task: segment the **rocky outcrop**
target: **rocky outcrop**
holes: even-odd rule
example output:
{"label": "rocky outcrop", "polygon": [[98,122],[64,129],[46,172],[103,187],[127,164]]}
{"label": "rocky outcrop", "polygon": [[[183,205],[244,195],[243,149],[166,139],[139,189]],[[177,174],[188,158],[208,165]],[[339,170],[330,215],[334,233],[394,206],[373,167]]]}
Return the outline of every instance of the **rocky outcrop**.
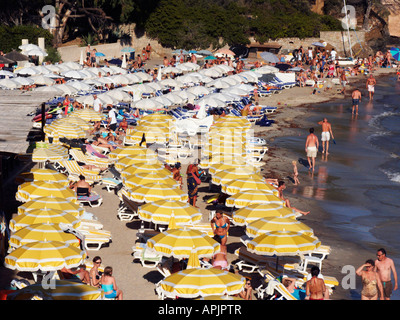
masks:
{"label": "rocky outcrop", "polygon": [[389,16],[387,17],[388,31],[390,36],[395,37],[400,37],[400,2],[396,0],[382,0],[382,4],[389,12]]}

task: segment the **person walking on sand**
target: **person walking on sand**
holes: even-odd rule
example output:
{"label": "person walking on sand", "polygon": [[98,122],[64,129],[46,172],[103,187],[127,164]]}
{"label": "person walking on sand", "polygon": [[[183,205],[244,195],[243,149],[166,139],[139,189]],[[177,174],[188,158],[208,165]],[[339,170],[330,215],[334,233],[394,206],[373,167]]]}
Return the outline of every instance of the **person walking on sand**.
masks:
{"label": "person walking on sand", "polygon": [[367,80],[366,83],[366,88],[368,89],[369,97],[370,100],[373,100],[374,90],[374,88],[376,84],[376,80],[373,76],[372,73]]}
{"label": "person walking on sand", "polygon": [[355,114],[358,115],[358,110],[359,102],[361,102],[361,93],[359,89],[357,87],[352,93],[352,104],[353,104],[352,109],[352,113],[353,115],[355,110]]}
{"label": "person walking on sand", "polygon": [[373,260],[369,259],[362,265],[356,270],[356,274],[362,278],[363,288],[361,292],[361,300],[378,300],[378,291],[381,297],[384,296],[382,284],[380,278],[376,272],[374,268],[375,268],[375,264]]}
{"label": "person walking on sand", "polygon": [[339,92],[342,93],[345,95],[346,86],[348,82],[346,75],[344,70],[342,70],[340,76],[340,81],[342,85],[342,90]]}
{"label": "person walking on sand", "polygon": [[323,150],[322,153],[324,153],[329,154],[328,149],[329,149],[329,145],[330,137],[334,138],[331,127],[331,125],[328,121],[327,118],[324,118],[323,121],[318,122],[318,124],[322,126],[322,131],[321,138]]}
{"label": "person walking on sand", "polygon": [[[392,259],[386,256],[386,251],[383,247],[377,250],[377,259],[375,262],[375,269],[382,283],[383,291],[384,295],[379,298],[382,300],[389,300],[393,290],[397,290],[398,286],[397,279],[397,273]],[[393,273],[394,281],[394,287],[391,280],[391,272]]]}
{"label": "person walking on sand", "polygon": [[305,150],[307,154],[307,158],[309,166],[309,170],[313,170],[314,172],[315,164],[315,158],[316,158],[319,145],[319,142],[317,137],[314,133],[314,128],[310,128],[309,130],[309,134],[307,137],[305,146]]}
{"label": "person walking on sand", "polygon": [[292,161],[294,173],[293,174],[294,185],[299,185],[300,183],[299,179],[298,178],[298,172],[296,160],[295,162],[294,160]]}

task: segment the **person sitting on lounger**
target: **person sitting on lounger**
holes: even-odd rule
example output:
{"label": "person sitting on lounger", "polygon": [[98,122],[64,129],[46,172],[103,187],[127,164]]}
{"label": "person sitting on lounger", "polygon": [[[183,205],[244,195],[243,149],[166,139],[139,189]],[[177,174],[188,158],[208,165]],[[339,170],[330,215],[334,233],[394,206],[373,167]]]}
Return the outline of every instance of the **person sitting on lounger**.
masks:
{"label": "person sitting on lounger", "polygon": [[182,176],[180,172],[181,167],[181,163],[179,162],[177,162],[172,170],[173,175],[173,179],[180,183],[180,187],[182,190],[183,182]]}
{"label": "person sitting on lounger", "polygon": [[215,254],[212,260],[212,265],[214,268],[221,269],[228,269],[227,252],[226,246],[221,245],[221,251]]}
{"label": "person sitting on lounger", "polygon": [[76,192],[77,196],[90,196],[91,191],[91,187],[89,183],[86,181],[84,176],[82,175],[79,176],[79,180],[74,186],[74,191]]}
{"label": "person sitting on lounger", "polygon": [[94,138],[94,140],[92,144],[99,147],[107,148],[111,151],[117,148],[117,147],[115,144],[114,146],[111,144],[105,139],[100,136],[100,134],[96,134]]}

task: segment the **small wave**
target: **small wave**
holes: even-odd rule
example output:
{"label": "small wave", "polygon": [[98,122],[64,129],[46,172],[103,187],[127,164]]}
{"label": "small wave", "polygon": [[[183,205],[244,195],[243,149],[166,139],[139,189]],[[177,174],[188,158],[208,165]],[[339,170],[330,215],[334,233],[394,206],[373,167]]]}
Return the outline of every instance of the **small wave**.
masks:
{"label": "small wave", "polygon": [[398,112],[386,111],[382,113],[374,116],[369,120],[368,125],[375,128],[380,129],[382,129],[381,124],[382,119],[387,117],[394,116],[400,116],[400,113]]}
{"label": "small wave", "polygon": [[384,173],[385,173],[388,178],[392,181],[398,183],[400,183],[400,173],[392,170],[386,169],[379,169]]}

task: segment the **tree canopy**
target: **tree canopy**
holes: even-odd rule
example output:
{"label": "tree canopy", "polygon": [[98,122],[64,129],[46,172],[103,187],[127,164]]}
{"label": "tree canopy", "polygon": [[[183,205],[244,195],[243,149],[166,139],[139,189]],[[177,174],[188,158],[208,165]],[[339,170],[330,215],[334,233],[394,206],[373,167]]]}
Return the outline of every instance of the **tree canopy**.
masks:
{"label": "tree canopy", "polygon": [[0,15],[0,23],[4,26],[9,26],[33,24],[40,26],[42,17],[46,14],[41,12],[44,5],[53,5],[56,9],[56,26],[52,32],[55,45],[61,44],[65,40],[92,33],[101,41],[108,39],[112,29],[122,23],[135,23],[138,31],[145,32],[151,37],[158,40],[162,45],[173,48],[198,49],[204,49],[210,46],[217,47],[227,44],[247,44],[251,36],[261,42],[283,37],[303,37],[318,36],[320,30],[341,30],[341,23],[330,15],[319,15],[310,11],[310,0],[41,0],[3,0],[2,11]]}

